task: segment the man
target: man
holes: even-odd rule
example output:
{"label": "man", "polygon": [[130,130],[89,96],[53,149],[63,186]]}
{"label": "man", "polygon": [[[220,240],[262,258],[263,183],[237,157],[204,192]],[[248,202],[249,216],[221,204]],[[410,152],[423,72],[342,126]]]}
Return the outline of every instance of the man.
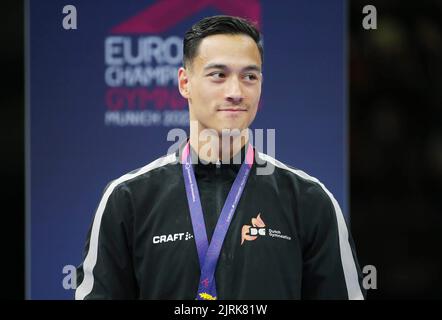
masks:
{"label": "man", "polygon": [[[184,41],[184,67],[179,69],[179,92],[189,101],[190,139],[181,145],[178,151],[158,159],[144,167],[123,176],[108,185],[100,202],[86,244],[84,264],[79,268],[76,299],[363,299],[365,294],[361,286],[362,276],[357,262],[352,239],[338,204],[332,195],[319,181],[256,150],[252,147],[247,129],[255,118],[261,92],[263,51],[258,30],[245,19],[226,16],[216,16],[202,19],[186,33]],[[258,174],[267,167],[272,167],[270,174]],[[225,132],[235,131],[226,140]]]}

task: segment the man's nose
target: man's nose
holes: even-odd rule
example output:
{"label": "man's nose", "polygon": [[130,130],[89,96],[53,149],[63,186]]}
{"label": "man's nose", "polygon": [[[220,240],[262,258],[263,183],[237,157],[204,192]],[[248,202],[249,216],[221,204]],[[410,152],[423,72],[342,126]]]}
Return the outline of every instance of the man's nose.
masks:
{"label": "man's nose", "polygon": [[243,96],[239,79],[236,77],[232,77],[228,82],[226,90],[226,99],[231,103],[236,105],[242,103],[243,99]]}

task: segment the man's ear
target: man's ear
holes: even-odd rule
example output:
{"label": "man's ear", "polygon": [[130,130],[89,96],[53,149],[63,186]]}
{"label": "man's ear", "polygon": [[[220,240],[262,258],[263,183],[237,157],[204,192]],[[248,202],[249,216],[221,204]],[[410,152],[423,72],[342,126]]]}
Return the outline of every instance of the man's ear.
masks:
{"label": "man's ear", "polygon": [[187,71],[184,67],[180,67],[178,71],[178,85],[180,93],[184,99],[189,99],[189,88],[188,69]]}

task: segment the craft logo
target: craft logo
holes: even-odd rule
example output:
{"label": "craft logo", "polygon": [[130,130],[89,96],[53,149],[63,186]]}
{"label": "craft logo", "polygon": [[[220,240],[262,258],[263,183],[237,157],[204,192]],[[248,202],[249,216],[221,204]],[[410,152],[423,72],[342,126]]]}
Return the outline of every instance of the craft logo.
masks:
{"label": "craft logo", "polygon": [[261,213],[259,213],[257,217],[251,219],[251,225],[243,225],[241,233],[241,245],[243,245],[244,241],[252,241],[256,240],[260,236],[268,236],[272,238],[279,238],[287,240],[291,240],[291,236],[283,235],[280,230],[267,229],[265,224],[261,217]]}
{"label": "craft logo", "polygon": [[183,127],[188,125],[189,118],[187,101],[179,94],[177,76],[178,70],[182,64],[183,52],[183,41],[184,29],[179,34],[170,34],[170,29],[184,21],[189,20],[189,28],[194,22],[189,18],[210,6],[223,14],[247,17],[253,21],[260,22],[260,3],[256,0],[245,0],[241,2],[230,0],[217,1],[211,0],[197,0],[193,1],[179,0],[169,0],[167,1],[157,1],[142,10],[132,17],[113,27],[104,41],[104,58],[105,62],[104,77],[106,88],[104,97],[106,110],[104,116],[104,125],[123,127],[131,126],[158,127]]}
{"label": "craft logo", "polygon": [[185,233],[177,233],[173,234],[161,235],[154,236],[152,240],[153,244],[158,244],[170,242],[180,241],[184,240],[187,241],[191,239],[193,239],[193,235],[191,233],[187,232]]}

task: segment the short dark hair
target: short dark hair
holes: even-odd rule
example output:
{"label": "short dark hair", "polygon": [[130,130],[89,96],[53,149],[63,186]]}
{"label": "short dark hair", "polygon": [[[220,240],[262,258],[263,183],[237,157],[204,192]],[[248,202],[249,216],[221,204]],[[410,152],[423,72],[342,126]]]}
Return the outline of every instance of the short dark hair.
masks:
{"label": "short dark hair", "polygon": [[250,21],[243,18],[223,15],[207,17],[194,24],[185,34],[183,44],[183,63],[184,67],[188,66],[197,55],[199,44],[205,37],[220,34],[229,34],[233,35],[242,34],[249,36],[254,40],[259,50],[262,63],[263,61],[263,48],[261,39],[261,35],[256,26]]}

